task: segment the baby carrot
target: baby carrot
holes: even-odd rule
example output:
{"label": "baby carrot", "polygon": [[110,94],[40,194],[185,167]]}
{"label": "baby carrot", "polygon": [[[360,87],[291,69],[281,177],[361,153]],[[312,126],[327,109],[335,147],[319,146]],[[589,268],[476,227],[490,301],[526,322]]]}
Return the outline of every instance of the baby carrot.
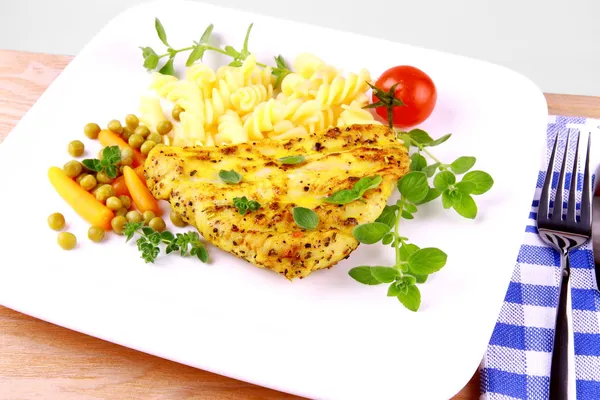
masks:
{"label": "baby carrot", "polygon": [[149,210],[154,212],[157,217],[162,214],[161,210],[157,201],[147,187],[145,181],[138,176],[130,166],[124,166],[123,173],[126,185],[131,197],[135,204],[137,209],[142,213]]}
{"label": "baby carrot", "polygon": [[121,150],[125,148],[130,148],[133,150],[133,162],[134,168],[138,166],[143,165],[146,158],[139,150],[131,148],[129,144],[116,134],[109,130],[101,130],[98,135],[98,139],[103,146],[118,146]]}
{"label": "baby carrot", "polygon": [[72,179],[64,173],[63,169],[56,167],[51,167],[48,172],[48,177],[51,183],[59,195],[84,219],[92,225],[101,227],[105,230],[111,230],[111,221],[114,216],[113,212],[108,208],[97,200],[94,195],[84,189]]}
{"label": "baby carrot", "polygon": [[[116,196],[125,195],[130,195],[129,191],[125,182],[124,174],[120,176],[111,183],[115,190]],[[145,166],[141,165],[133,169],[134,171],[139,178],[143,181],[145,181],[144,168]]]}

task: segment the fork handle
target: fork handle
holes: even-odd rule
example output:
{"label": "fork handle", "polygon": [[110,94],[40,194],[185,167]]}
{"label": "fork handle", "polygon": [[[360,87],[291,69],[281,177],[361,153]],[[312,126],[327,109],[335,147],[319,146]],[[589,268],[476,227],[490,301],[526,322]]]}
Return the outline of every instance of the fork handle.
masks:
{"label": "fork handle", "polygon": [[556,324],[552,356],[552,360],[550,376],[550,400],[576,400],[574,356],[572,313],[570,271],[570,265],[568,253],[561,256],[561,273],[559,299],[556,318]]}

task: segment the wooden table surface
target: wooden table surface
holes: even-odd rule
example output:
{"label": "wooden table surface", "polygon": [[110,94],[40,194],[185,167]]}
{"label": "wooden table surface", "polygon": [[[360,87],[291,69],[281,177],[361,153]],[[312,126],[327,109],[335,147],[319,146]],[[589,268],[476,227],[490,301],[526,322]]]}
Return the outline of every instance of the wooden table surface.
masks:
{"label": "wooden table surface", "polygon": [[[22,314],[0,306],[0,399],[17,399],[50,398],[54,400],[129,399],[133,398],[160,399],[299,399],[296,397],[172,362],[72,331]],[[0,51],[0,143],[13,127],[73,57],[66,56],[7,51]],[[546,94],[550,114],[594,117],[600,117],[600,98],[596,97]],[[475,370],[473,378],[452,400],[476,400],[479,396],[479,375]]]}

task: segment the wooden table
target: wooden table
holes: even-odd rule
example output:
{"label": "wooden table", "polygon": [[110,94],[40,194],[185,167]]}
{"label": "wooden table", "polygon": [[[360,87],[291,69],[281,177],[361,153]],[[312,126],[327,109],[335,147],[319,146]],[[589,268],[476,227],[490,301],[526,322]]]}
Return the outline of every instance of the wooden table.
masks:
{"label": "wooden table", "polygon": [[[179,364],[120,346],[63,328],[25,315],[0,306],[0,399],[50,398],[54,400],[123,399],[139,398],[150,399],[298,399],[298,397],[285,394]],[[0,51],[0,142],[55,78],[71,60],[72,56],[65,56],[6,51]],[[600,117],[600,98],[593,97],[546,94],[550,114]],[[452,400],[476,400],[479,396],[479,375],[475,370],[473,378]]]}

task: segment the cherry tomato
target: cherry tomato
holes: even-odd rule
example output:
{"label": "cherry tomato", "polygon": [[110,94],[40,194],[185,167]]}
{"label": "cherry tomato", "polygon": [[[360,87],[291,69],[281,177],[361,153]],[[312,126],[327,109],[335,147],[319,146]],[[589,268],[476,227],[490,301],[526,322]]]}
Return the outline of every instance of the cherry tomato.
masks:
{"label": "cherry tomato", "polygon": [[[437,99],[437,90],[431,78],[425,73],[419,69],[412,66],[404,65],[393,67],[385,71],[376,81],[375,86],[387,92],[394,84],[398,83],[395,90],[395,97],[401,100],[406,106],[398,106],[393,108],[393,125],[400,128],[405,128],[412,127],[421,123],[427,119],[431,114],[435,106]],[[379,107],[374,110],[386,121],[388,120],[388,115],[386,107]],[[373,93],[372,100],[374,102],[380,101]]]}

